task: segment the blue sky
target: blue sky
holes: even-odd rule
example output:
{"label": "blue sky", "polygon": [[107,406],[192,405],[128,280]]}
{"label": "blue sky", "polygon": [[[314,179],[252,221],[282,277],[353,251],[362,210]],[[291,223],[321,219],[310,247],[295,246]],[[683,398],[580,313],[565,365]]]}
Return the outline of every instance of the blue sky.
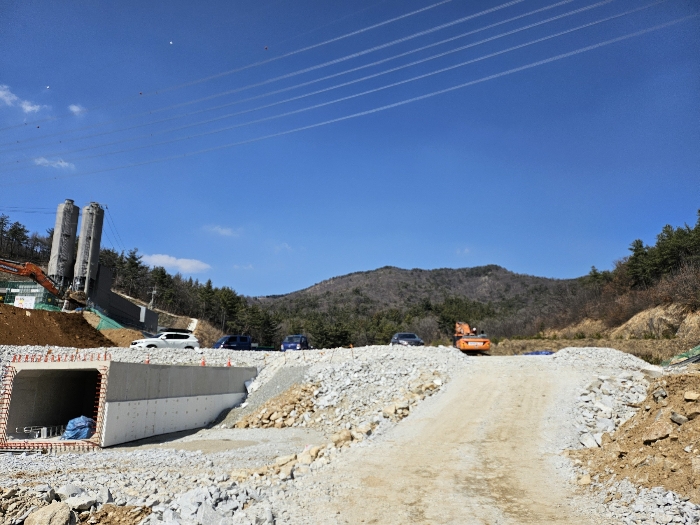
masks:
{"label": "blue sky", "polygon": [[[48,2],[0,0],[0,212],[13,205],[12,217],[41,232],[54,224],[50,210],[65,199],[106,204],[112,221],[103,238],[103,247],[138,248],[148,261],[251,295],[286,293],[336,275],[390,265],[406,268],[468,267],[495,263],[520,273],[563,278],[586,274],[592,265],[610,269],[636,237],[650,243],[664,224],[694,223],[700,202],[700,31],[699,6],[693,1],[450,1],[404,0],[323,2],[319,0],[174,2]],[[492,76],[669,23],[661,28],[509,74]],[[380,111],[374,110],[475,81],[472,85]]]}

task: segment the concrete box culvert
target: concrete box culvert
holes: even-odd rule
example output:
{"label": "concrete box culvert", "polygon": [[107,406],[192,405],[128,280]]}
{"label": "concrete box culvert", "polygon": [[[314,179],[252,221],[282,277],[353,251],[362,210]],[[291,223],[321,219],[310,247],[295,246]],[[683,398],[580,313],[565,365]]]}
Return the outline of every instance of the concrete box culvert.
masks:
{"label": "concrete box culvert", "polygon": [[96,434],[89,442],[105,447],[162,434],[202,427],[214,420],[222,411],[237,405],[246,397],[245,382],[256,377],[258,369],[250,367],[213,367],[140,364],[108,361],[53,363],[12,363],[3,398],[0,403],[0,449],[35,448],[65,448],[70,442],[54,439],[29,439],[23,429],[33,427],[51,429],[68,423],[70,419],[83,415],[93,418],[97,423]]}

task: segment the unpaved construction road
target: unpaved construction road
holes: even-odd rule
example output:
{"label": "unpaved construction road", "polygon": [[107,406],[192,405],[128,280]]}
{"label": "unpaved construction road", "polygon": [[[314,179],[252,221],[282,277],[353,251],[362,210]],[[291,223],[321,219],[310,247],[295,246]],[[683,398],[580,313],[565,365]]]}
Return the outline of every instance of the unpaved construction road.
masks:
{"label": "unpaved construction road", "polygon": [[396,524],[415,523],[456,524],[589,523],[580,513],[582,503],[573,491],[572,485],[556,467],[562,460],[556,452],[562,448],[557,445],[567,419],[564,414],[583,378],[573,369],[564,370],[536,357],[507,358],[492,357],[480,359],[451,379],[444,393],[424,403],[380,442],[368,449],[358,449],[334,470],[335,481],[326,480],[327,485],[335,483],[341,487],[330,502],[321,506],[309,505],[308,523],[361,523]]}

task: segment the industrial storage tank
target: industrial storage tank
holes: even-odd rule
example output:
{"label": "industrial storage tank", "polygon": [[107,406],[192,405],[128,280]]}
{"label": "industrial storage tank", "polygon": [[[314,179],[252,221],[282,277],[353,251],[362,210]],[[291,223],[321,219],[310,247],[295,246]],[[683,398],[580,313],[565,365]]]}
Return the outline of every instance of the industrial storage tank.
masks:
{"label": "industrial storage tank", "polygon": [[96,279],[99,261],[101,237],[104,218],[104,209],[97,203],[93,202],[82,208],[82,220],[78,245],[74,274],[73,289],[76,291],[83,291],[87,296],[90,292],[90,287],[92,282]]}
{"label": "industrial storage tank", "polygon": [[79,213],[79,208],[74,205],[74,201],[66,198],[66,202],[58,204],[50,258],[48,269],[48,275],[61,287],[67,286],[70,283],[73,276],[73,266],[75,258],[75,242],[77,230]]}

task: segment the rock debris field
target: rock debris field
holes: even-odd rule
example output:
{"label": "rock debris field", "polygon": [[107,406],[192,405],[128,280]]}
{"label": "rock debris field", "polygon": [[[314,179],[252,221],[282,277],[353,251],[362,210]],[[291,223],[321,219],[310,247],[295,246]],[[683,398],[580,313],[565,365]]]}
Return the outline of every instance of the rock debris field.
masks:
{"label": "rock debris field", "polygon": [[[617,350],[600,348],[566,348],[551,356],[471,357],[447,347],[372,347],[275,353],[210,350],[193,351],[154,349],[149,355],[151,363],[225,365],[255,366],[260,371],[244,404],[224,413],[208,427],[85,453],[0,454],[0,524],[140,524],[393,523],[697,523],[700,519],[700,432],[695,433],[695,392],[700,392],[700,374],[690,368],[666,371]],[[13,354],[44,353],[49,347],[0,346],[0,363],[7,364]],[[111,347],[113,361],[144,362],[145,352]],[[52,348],[53,353],[71,353],[76,349]],[[644,439],[655,429],[656,439]]]}

